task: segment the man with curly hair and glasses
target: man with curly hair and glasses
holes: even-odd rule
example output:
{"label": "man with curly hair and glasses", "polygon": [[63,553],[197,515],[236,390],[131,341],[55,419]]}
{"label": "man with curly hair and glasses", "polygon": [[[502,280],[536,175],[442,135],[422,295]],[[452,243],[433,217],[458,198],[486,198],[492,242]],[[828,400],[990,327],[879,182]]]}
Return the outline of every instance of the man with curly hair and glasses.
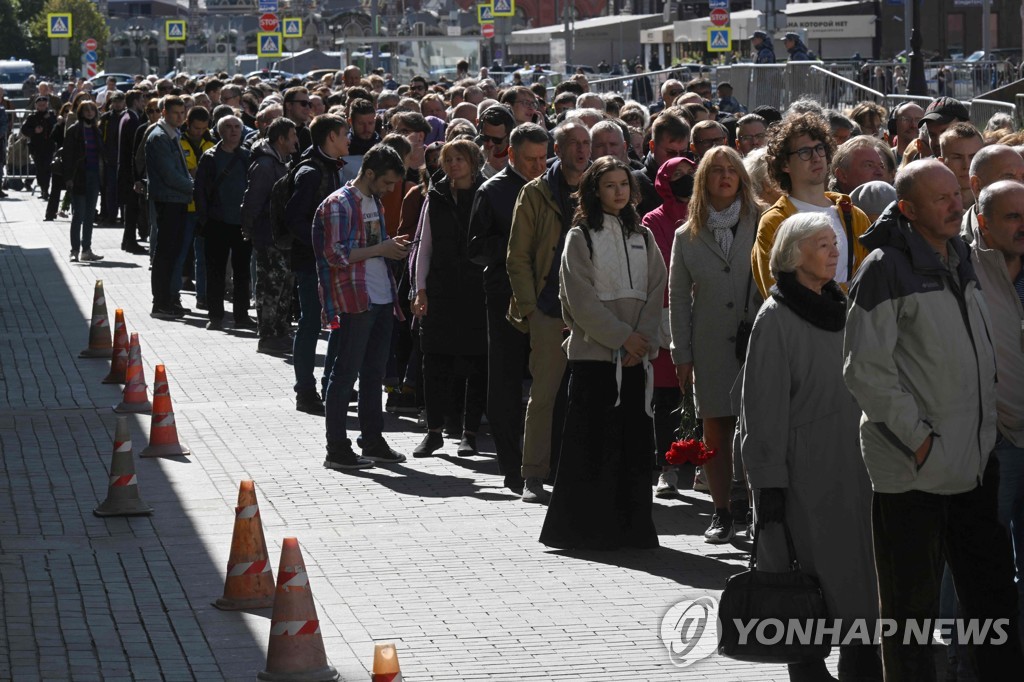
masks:
{"label": "man with curly hair and glasses", "polygon": [[770,177],[783,190],[783,196],[761,216],[752,257],[753,278],[764,297],[775,280],[769,270],[769,258],[778,228],[787,217],[802,212],[817,212],[827,215],[836,234],[840,257],[834,281],[846,284],[868,253],[857,239],[871,226],[866,214],[854,206],[848,195],[825,191],[835,146],[826,120],[813,112],[788,117],[769,130],[766,159]]}

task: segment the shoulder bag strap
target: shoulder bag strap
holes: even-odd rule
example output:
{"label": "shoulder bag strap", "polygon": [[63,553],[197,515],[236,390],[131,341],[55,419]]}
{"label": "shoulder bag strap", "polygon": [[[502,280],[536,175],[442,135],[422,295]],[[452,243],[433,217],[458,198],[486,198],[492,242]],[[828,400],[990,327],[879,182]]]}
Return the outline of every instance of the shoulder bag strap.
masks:
{"label": "shoulder bag strap", "polygon": [[846,233],[848,244],[848,266],[847,275],[848,281],[852,280],[853,274],[854,249],[853,218],[850,202],[845,202],[840,204],[844,223],[844,229]]}

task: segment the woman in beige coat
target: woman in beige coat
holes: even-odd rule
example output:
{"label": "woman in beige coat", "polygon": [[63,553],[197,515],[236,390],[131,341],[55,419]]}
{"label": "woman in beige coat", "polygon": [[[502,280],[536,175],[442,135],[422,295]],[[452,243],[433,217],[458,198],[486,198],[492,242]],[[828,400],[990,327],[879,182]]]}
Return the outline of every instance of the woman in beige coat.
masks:
{"label": "woman in beige coat", "polygon": [[752,285],[750,257],[756,234],[760,207],[752,191],[751,183],[738,152],[723,146],[713,148],[702,159],[697,171],[687,222],[677,230],[674,239],[669,282],[669,309],[672,338],[671,353],[681,388],[693,380],[697,413],[703,422],[705,445],[719,452],[704,465],[715,510],[710,526],[704,535],[706,541],[715,544],[728,542],[734,535],[733,521],[729,508],[732,471],[732,439],[737,416],[730,399],[730,391],[740,371],[742,363],[737,347],[741,321],[751,325],[762,301],[757,287]]}

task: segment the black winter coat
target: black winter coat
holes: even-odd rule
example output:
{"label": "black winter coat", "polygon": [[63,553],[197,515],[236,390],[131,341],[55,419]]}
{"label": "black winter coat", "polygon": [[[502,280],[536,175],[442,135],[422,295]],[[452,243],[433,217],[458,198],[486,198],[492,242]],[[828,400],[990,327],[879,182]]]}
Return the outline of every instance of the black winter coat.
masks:
{"label": "black winter coat", "polygon": [[483,181],[479,175],[470,189],[460,191],[458,204],[453,200],[451,187],[447,178],[443,178],[432,186],[427,196],[432,248],[430,267],[426,282],[428,309],[420,324],[422,349],[424,353],[464,356],[477,356],[487,354],[486,317],[482,267],[472,262],[467,253],[471,209],[474,195]]}

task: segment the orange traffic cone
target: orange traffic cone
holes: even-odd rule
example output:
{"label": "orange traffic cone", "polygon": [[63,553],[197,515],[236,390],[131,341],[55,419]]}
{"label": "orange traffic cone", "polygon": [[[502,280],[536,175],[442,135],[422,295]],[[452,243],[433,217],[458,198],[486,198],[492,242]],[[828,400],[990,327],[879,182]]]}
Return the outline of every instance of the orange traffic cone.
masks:
{"label": "orange traffic cone", "polygon": [[129,341],[122,309],[115,309],[115,325],[111,369],[107,376],[101,381],[105,384],[125,384],[129,350]]}
{"label": "orange traffic cone", "polygon": [[274,579],[269,559],[256,496],[254,480],[243,480],[240,484],[235,520],[223,597],[212,603],[215,607],[225,610],[268,608],[274,606]]}
{"label": "orange traffic cone", "polygon": [[127,416],[122,416],[117,419],[114,441],[113,456],[110,469],[108,493],[106,499],[94,510],[94,514],[99,517],[145,515],[151,514],[153,510],[140,498],[132,453],[132,447]]}
{"label": "orange traffic cone", "polygon": [[126,382],[123,392],[122,401],[112,409],[119,413],[151,413],[152,406],[148,398],[148,394],[141,357],[141,349],[137,333],[132,333],[130,338],[128,367],[126,373]]}
{"label": "orange traffic cone", "polygon": [[296,538],[284,538],[272,614],[266,670],[257,675],[257,679],[281,682],[291,682],[299,680],[306,682],[333,681],[338,679],[338,672],[327,660],[317,614],[308,582],[308,577]]}
{"label": "orange traffic cone", "polygon": [[140,457],[177,456],[190,454],[190,450],[179,442],[175,423],[175,419],[168,387],[165,366],[160,364],[156,365],[150,440],[149,445],[140,453]]}
{"label": "orange traffic cone", "polygon": [[89,332],[89,346],[78,354],[80,358],[110,358],[112,354],[112,347],[111,332],[108,319],[102,280],[96,280],[91,322]]}
{"label": "orange traffic cone", "polygon": [[374,657],[371,678],[371,682],[401,682],[402,678],[397,653],[396,647],[394,643],[382,643],[375,645]]}

